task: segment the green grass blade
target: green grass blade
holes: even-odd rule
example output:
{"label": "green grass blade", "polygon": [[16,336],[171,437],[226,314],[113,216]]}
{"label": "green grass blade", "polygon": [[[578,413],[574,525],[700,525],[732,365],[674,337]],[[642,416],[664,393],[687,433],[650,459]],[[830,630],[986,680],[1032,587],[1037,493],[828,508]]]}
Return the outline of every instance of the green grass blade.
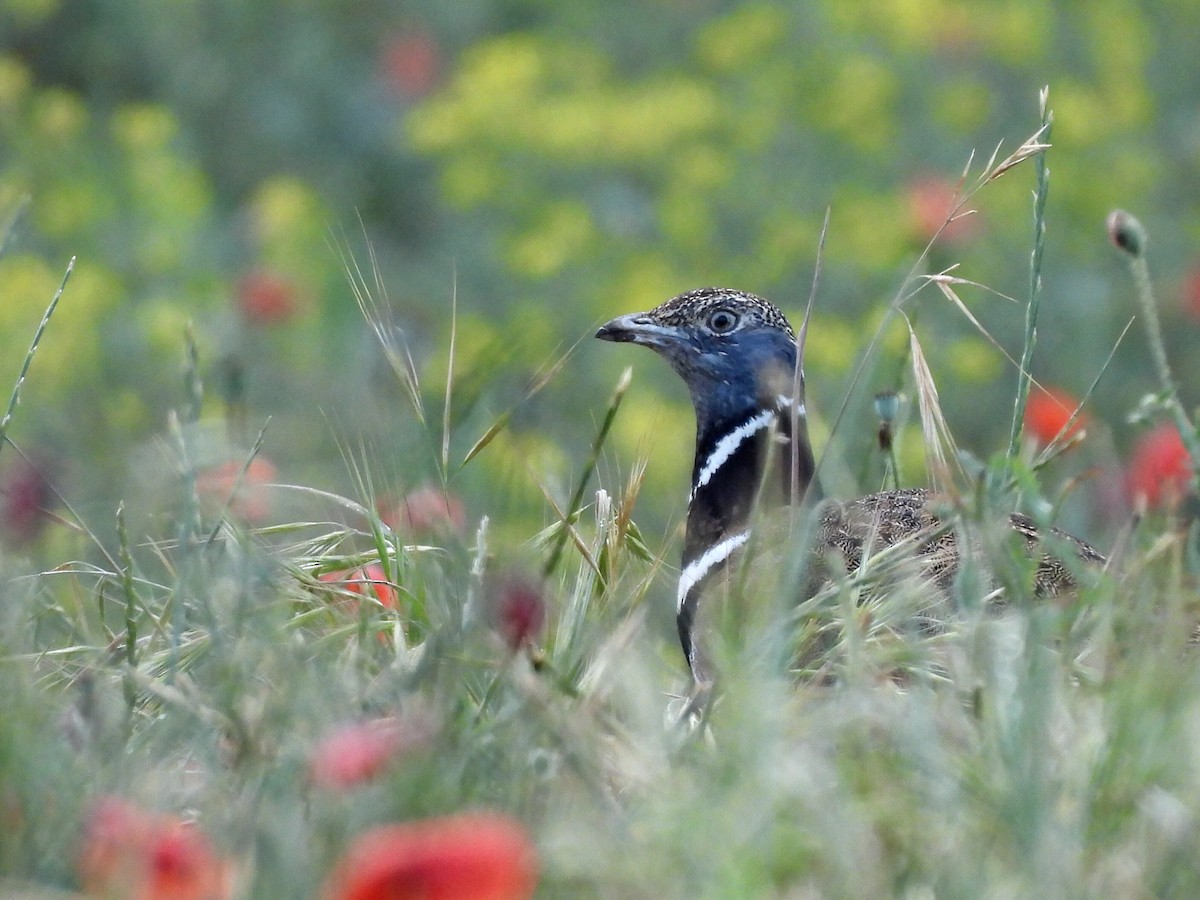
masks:
{"label": "green grass blade", "polygon": [[31,363],[50,320],[56,309],[74,268],[76,258],[72,256],[58,288],[45,311],[35,333],[10,397],[7,410],[0,422],[0,447],[6,442],[8,428],[19,402],[21,390],[30,369]]}
{"label": "green grass blade", "polygon": [[576,514],[588,484],[597,464],[600,452],[608,436],[632,377],[632,368],[626,368],[620,378],[612,396],[603,421],[593,441],[588,459],[581,474],[578,485],[564,513],[560,518],[559,530],[550,555],[543,569],[543,576],[548,577],[556,568],[571,531],[570,522]]}

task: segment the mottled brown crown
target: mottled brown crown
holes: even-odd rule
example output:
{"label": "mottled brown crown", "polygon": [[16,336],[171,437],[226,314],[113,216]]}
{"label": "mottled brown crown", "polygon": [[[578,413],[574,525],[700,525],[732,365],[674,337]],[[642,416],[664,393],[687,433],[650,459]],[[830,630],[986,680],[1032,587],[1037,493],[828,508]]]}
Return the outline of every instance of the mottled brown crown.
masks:
{"label": "mottled brown crown", "polygon": [[747,292],[724,288],[704,287],[683,293],[663,303],[649,312],[648,316],[661,324],[675,326],[693,325],[705,321],[711,312],[722,307],[729,308],[761,327],[778,329],[795,338],[792,327],[780,309],[766,299]]}

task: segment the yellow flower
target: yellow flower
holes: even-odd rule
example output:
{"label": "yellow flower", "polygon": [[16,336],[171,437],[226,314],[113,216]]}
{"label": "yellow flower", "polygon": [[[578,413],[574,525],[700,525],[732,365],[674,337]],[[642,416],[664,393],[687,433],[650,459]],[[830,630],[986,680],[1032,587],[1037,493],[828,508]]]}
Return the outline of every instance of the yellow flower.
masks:
{"label": "yellow flower", "polygon": [[131,104],[116,111],[112,117],[110,127],[114,139],[126,150],[132,152],[158,151],[166,148],[175,137],[178,131],[178,125],[170,112],[163,107],[146,104]]}
{"label": "yellow flower", "polygon": [[13,57],[8,55],[0,55],[0,109],[11,110],[15,109],[20,100],[24,98],[28,91],[31,79],[28,70],[23,64]]}

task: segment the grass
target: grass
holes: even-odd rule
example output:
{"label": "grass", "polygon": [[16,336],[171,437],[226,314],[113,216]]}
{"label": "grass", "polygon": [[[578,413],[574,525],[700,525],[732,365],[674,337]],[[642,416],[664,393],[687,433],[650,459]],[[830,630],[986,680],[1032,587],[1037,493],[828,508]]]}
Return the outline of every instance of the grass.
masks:
{"label": "grass", "polygon": [[[1011,601],[1002,618],[969,601],[947,629],[930,634],[910,626],[929,599],[907,588],[871,592],[868,575],[840,582],[798,605],[788,601],[802,572],[744,581],[719,648],[723,688],[701,727],[673,715],[683,675],[680,654],[648,632],[646,599],[670,568],[646,546],[633,518],[644,464],[589,498],[589,484],[628,380],[617,385],[578,480],[565,500],[544,489],[554,522],[522,548],[492,547],[486,517],[467,533],[416,541],[380,521],[365,472],[358,500],[292,487],[329,517],[254,529],[199,502],[188,439],[203,391],[193,364],[176,437],[181,492],[170,537],[130,535],[121,509],[112,548],[73,515],[93,545],[85,558],[8,582],[0,615],[0,695],[6,699],[0,763],[0,896],[53,896],[78,885],[75,863],[83,823],[95,798],[107,793],[196,822],[230,863],[235,896],[313,897],[349,841],[373,825],[477,809],[499,810],[524,823],[539,849],[541,895],[615,897],[1110,897],[1193,896],[1200,891],[1200,755],[1200,665],[1190,640],[1200,605],[1194,542],[1167,516],[1141,521],[1121,567],[1060,604],[1031,602],[1028,571],[988,529],[1021,497],[1042,510],[1036,472],[1017,451],[962,475],[914,329],[912,359],[934,476],[958,484],[953,526],[975,530]],[[411,738],[382,771],[349,787],[314,784],[311,761],[329,734],[346,723],[392,718]],[[382,322],[382,289],[353,268],[356,290],[412,400],[419,427],[430,428],[410,357]],[[398,592],[395,608],[320,580],[375,561]],[[1046,183],[1039,177],[1032,284],[1015,416],[1028,393]],[[530,644],[506,640],[518,584],[526,614],[547,619]],[[986,166],[978,188],[1046,148],[1038,133],[1010,158]],[[442,434],[428,440],[449,478],[450,380],[444,396]],[[985,573],[967,569],[957,587],[962,598],[979,598]],[[508,416],[483,432],[459,467],[483,453]],[[916,268],[891,307],[896,313],[924,280]],[[567,362],[568,353],[539,372],[531,396]],[[955,275],[931,280],[957,303]],[[23,379],[53,308],[51,304],[22,370]]]}

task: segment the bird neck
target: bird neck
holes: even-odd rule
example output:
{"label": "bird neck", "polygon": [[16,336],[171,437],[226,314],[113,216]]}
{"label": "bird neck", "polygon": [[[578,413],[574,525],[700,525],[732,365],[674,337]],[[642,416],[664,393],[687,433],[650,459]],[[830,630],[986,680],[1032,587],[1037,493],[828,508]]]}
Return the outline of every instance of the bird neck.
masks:
{"label": "bird neck", "polygon": [[775,506],[803,499],[809,491],[816,468],[802,400],[798,403],[783,395],[770,404],[760,403],[726,415],[698,420],[696,451],[686,526],[682,571],[678,591],[678,624],[681,641],[694,673],[698,674],[692,635],[702,587],[749,540],[749,524],[756,506]]}

